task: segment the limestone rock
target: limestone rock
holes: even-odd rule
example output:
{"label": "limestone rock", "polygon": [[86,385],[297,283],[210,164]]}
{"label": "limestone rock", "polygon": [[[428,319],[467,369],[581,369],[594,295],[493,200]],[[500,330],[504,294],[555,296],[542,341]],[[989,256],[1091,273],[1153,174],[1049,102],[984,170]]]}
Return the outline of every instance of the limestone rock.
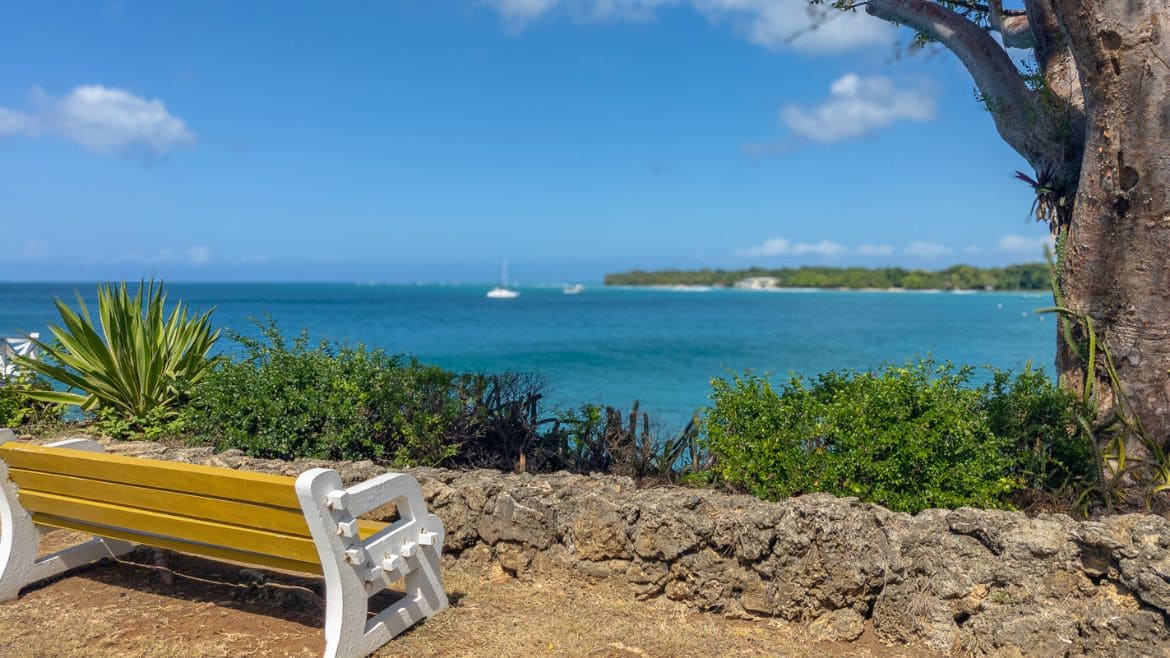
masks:
{"label": "limestone rock", "polygon": [[565,541],[582,560],[596,561],[619,558],[628,559],[631,555],[627,533],[627,525],[618,505],[595,494],[579,497],[574,503],[571,510],[566,511],[567,522],[564,531]]}
{"label": "limestone rock", "polygon": [[828,612],[820,616],[809,625],[808,633],[817,641],[851,641],[857,639],[864,631],[864,616],[851,609],[841,609]]}

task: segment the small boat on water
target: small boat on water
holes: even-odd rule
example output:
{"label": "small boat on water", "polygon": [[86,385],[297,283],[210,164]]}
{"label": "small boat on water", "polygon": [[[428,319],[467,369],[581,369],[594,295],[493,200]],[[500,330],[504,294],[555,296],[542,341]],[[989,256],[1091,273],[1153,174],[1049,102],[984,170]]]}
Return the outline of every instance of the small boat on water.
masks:
{"label": "small boat on water", "polygon": [[571,284],[573,285],[568,285],[563,288],[563,293],[567,295],[574,295],[579,294],[585,290],[585,286],[582,284]]}
{"label": "small boat on water", "polygon": [[495,287],[486,293],[486,298],[497,299],[511,299],[516,298],[521,294],[517,291],[502,287]]}
{"label": "small boat on water", "polygon": [[502,261],[501,272],[501,285],[490,290],[486,293],[486,297],[490,299],[513,299],[519,297],[520,293],[507,287],[507,261]]}

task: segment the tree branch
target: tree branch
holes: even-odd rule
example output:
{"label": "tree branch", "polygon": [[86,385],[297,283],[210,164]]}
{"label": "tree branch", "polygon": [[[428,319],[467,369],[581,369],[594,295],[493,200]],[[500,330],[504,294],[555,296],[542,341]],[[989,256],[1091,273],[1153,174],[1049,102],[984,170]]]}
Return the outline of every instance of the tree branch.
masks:
{"label": "tree branch", "polygon": [[1029,19],[1026,15],[1022,16],[1015,15],[1011,16],[1006,16],[1002,6],[1002,0],[990,0],[988,16],[992,28],[1001,34],[1005,46],[1015,48],[1033,48],[1037,44],[1031,28]]}
{"label": "tree branch", "polygon": [[1070,49],[1074,52],[1079,65],[1084,66],[1089,64],[1089,55],[1095,54],[1095,46],[1093,42],[1099,29],[1093,27],[1090,21],[1091,12],[1083,10],[1082,3],[1075,0],[1047,0],[1046,4],[1049,11],[1053,14]]}
{"label": "tree branch", "polygon": [[1025,7],[1026,15],[1034,40],[1034,50],[1037,61],[1041,62],[1049,57],[1052,52],[1058,47],[1058,43],[1061,39],[1060,28],[1052,11],[1048,0],[1025,0]]}
{"label": "tree branch", "polygon": [[[989,5],[972,2],[965,0],[945,0],[946,6],[953,6],[977,12],[990,13],[991,9]],[[833,4],[834,8],[842,10],[849,10],[865,6],[868,3],[864,1],[849,3],[845,3],[840,1]],[[1004,17],[1024,16],[1028,14],[1026,10],[1002,9],[1002,1],[1000,11]],[[821,4],[814,0],[813,4]]]}
{"label": "tree branch", "polygon": [[990,110],[999,133],[1007,143],[1039,170],[1050,166],[1055,154],[1064,151],[1055,137],[1055,132],[1041,112],[1035,93],[1029,89],[1020,73],[1005,51],[990,34],[973,22],[946,8],[927,0],[869,0],[865,10],[871,15],[915,29],[941,43],[955,54],[969,71]]}
{"label": "tree branch", "polygon": [[1059,23],[1049,0],[1027,0],[1028,21],[1035,39],[1034,56],[1049,92],[1053,97],[1051,101],[1063,103],[1062,112],[1068,124],[1070,138],[1076,135],[1070,155],[1080,152],[1083,140],[1084,116],[1084,98],[1076,63],[1067,45]]}
{"label": "tree branch", "polygon": [[[969,2],[964,0],[947,0],[948,4],[960,7],[974,11],[991,12],[991,3],[985,5],[973,2]],[[1006,16],[1015,16],[1024,15],[1026,12],[1019,10],[1002,10],[1002,2],[999,2],[1001,9],[1001,13]]]}

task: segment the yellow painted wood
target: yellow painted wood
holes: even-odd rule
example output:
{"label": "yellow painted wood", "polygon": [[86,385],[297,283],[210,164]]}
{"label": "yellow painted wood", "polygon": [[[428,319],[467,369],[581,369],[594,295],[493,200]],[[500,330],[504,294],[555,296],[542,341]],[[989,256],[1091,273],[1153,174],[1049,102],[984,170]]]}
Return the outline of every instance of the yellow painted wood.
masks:
{"label": "yellow painted wood", "polygon": [[312,562],[320,559],[312,539],[252,528],[247,528],[146,510],[131,508],[72,497],[33,491],[20,491],[19,496],[21,505],[30,512],[39,513],[143,533],[150,533],[183,541],[213,545],[236,550],[269,555],[295,561]]}
{"label": "yellow painted wood", "polygon": [[[133,532],[123,529],[91,524],[72,519],[37,513],[32,517],[35,524],[77,531],[88,534],[127,541],[185,553],[291,571],[321,575],[322,569],[319,560],[305,562],[211,545],[194,543],[156,535]],[[359,520],[359,535],[365,539],[389,525],[381,522]]]}
{"label": "yellow painted wood", "polygon": [[252,528],[270,530],[279,533],[303,537],[310,537],[303,511],[299,508],[275,507],[164,490],[146,488],[127,484],[12,468],[9,476],[21,492],[43,492],[93,501]]}
{"label": "yellow painted wood", "polygon": [[390,523],[361,519],[359,519],[359,537],[363,540],[367,539],[374,534],[393,524]]}
{"label": "yellow painted wood", "polygon": [[33,521],[40,525],[77,531],[89,534],[167,549],[179,552],[273,568],[320,575],[322,571],[319,561],[305,562],[221,547],[182,541],[177,539],[133,532],[127,530],[90,524],[72,519],[37,513],[33,515]]}
{"label": "yellow painted wood", "polygon": [[97,453],[8,442],[0,446],[0,456],[11,468],[60,474],[90,479],[124,483],[139,486],[273,506],[300,509],[293,486],[296,478],[206,466]]}
{"label": "yellow painted wood", "polygon": [[[294,488],[295,478],[228,469],[6,442],[0,446],[0,456],[10,467],[10,478],[17,485],[21,502],[37,523],[194,554],[307,573],[321,573],[318,552],[309,534]],[[382,522],[359,520],[359,535],[365,539],[390,525]]]}

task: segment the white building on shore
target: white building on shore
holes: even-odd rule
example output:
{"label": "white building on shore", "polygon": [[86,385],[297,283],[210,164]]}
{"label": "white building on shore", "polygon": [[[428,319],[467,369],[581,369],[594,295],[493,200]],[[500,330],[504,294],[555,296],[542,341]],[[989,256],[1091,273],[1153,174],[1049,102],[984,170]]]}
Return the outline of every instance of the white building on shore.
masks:
{"label": "white building on shore", "polygon": [[750,277],[739,280],[734,285],[735,288],[744,289],[773,289],[778,287],[779,282],[776,277],[761,276],[763,277]]}

